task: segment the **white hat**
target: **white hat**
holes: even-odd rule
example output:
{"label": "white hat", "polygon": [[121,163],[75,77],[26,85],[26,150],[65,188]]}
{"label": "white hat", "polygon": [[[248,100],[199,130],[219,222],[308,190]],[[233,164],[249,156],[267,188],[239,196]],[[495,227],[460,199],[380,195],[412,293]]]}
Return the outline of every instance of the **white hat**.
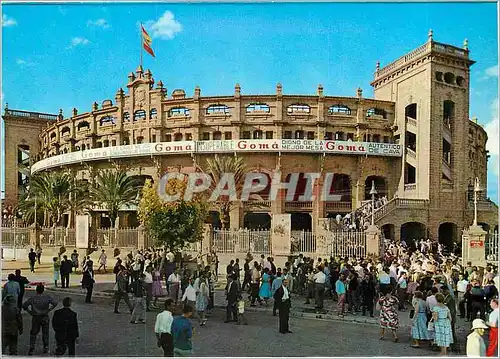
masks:
{"label": "white hat", "polygon": [[488,327],[482,319],[474,319],[472,323],[472,326],[471,330],[478,329],[488,329]]}

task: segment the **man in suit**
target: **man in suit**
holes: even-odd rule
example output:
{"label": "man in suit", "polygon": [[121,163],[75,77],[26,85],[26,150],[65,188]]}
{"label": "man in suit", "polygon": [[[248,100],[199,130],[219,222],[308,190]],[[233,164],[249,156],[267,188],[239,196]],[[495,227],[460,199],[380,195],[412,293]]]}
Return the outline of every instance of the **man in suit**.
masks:
{"label": "man in suit", "polygon": [[289,329],[289,315],[291,306],[290,293],[288,289],[288,280],[283,278],[282,284],[276,291],[274,294],[274,299],[278,305],[279,317],[279,332],[282,334],[293,333]]}
{"label": "man in suit", "polygon": [[62,260],[60,269],[62,288],[69,288],[69,283],[70,273],[72,273],[73,264],[71,260],[68,259],[67,255],[63,255],[63,262]]}
{"label": "man in suit", "polygon": [[55,311],[52,320],[52,325],[55,333],[55,337],[57,345],[55,356],[61,356],[65,354],[67,347],[69,356],[75,356],[75,345],[79,336],[79,333],[77,317],[77,313],[70,309],[71,303],[71,298],[67,297],[63,299],[63,308]]}
{"label": "man in suit", "polygon": [[234,275],[228,277],[228,282],[226,288],[226,295],[227,303],[226,318],[225,323],[232,321],[237,322],[237,304],[239,293],[238,289],[238,285],[236,281],[236,275],[232,274]]}

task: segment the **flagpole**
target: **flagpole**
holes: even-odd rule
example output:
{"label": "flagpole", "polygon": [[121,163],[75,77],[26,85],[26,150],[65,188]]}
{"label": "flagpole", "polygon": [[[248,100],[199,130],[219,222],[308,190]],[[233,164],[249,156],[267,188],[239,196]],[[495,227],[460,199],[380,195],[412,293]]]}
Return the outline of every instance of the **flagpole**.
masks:
{"label": "flagpole", "polygon": [[141,25],[140,34],[140,49],[141,47],[140,56],[140,65],[142,69],[143,57],[143,42],[142,27],[142,23],[139,25]]}

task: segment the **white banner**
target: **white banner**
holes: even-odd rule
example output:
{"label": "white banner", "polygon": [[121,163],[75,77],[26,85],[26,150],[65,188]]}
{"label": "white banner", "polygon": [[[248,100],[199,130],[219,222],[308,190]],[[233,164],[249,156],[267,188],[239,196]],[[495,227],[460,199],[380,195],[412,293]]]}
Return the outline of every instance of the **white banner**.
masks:
{"label": "white banner", "polygon": [[76,218],[76,227],[75,231],[76,239],[76,248],[87,248],[88,246],[89,234],[89,219],[88,215],[77,215]]}
{"label": "white banner", "polygon": [[191,153],[222,153],[245,152],[284,152],[317,153],[347,155],[359,155],[378,156],[401,157],[403,152],[403,145],[396,144],[364,142],[322,140],[285,139],[269,140],[241,140],[213,141],[187,141],[152,143],[118,146],[86,150],[59,155],[42,160],[34,164],[31,168],[31,173],[54,167],[89,161],[104,160],[141,156],[148,156]]}

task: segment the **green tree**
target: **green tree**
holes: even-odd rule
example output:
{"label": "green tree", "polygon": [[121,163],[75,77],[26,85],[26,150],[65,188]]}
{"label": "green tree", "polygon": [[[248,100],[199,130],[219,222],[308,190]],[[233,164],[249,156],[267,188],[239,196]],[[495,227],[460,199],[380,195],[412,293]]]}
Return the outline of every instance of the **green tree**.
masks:
{"label": "green tree", "polygon": [[[211,191],[212,193],[225,174],[233,174],[237,193],[241,193],[241,189],[244,183],[245,176],[247,172],[247,167],[243,159],[244,158],[233,156],[221,156],[215,155],[213,159],[207,159],[207,169],[205,172],[211,179]],[[237,203],[230,200],[229,196],[220,196],[213,204],[218,209],[221,216],[221,221],[223,228],[227,228],[230,220],[230,212]]]}
{"label": "green tree", "polygon": [[48,219],[48,222],[43,223],[54,226],[61,224],[62,215],[73,208],[80,209],[82,204],[81,200],[82,196],[76,184],[70,174],[63,172],[42,172],[34,175],[31,179],[27,197],[22,200],[18,208],[23,214],[28,221],[34,221],[35,207],[38,218],[38,213],[44,213],[44,219]]}
{"label": "green tree", "polygon": [[207,207],[206,203],[203,199],[195,197],[192,201],[184,201],[182,195],[185,190],[185,182],[173,179],[166,184],[166,192],[172,195],[176,193],[180,193],[182,198],[177,201],[169,202],[163,202],[159,196],[157,190],[157,186],[148,181],[144,185],[138,212],[141,221],[150,235],[155,241],[157,245],[163,246],[174,252],[185,247],[190,243],[195,243],[203,238],[203,227],[207,214]]}
{"label": "green tree", "polygon": [[120,208],[134,204],[137,202],[137,198],[140,188],[140,183],[135,179],[127,175],[124,171],[116,170],[103,170],[98,172],[94,184],[90,189],[91,198],[95,203],[100,205],[106,209],[110,218],[113,227],[116,227],[116,221]]}

